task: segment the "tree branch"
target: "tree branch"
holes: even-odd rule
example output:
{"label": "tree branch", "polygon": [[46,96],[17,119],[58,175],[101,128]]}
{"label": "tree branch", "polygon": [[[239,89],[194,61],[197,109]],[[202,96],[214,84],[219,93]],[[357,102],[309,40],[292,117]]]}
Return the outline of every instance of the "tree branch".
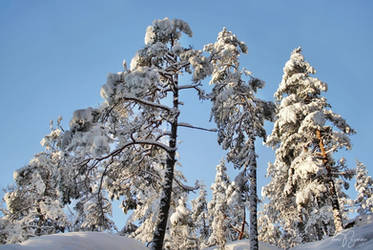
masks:
{"label": "tree branch", "polygon": [[99,162],[103,160],[107,159],[111,157],[117,156],[119,154],[126,148],[133,145],[151,145],[156,146],[163,149],[164,150],[168,153],[173,152],[171,151],[176,151],[176,148],[172,148],[162,143],[156,141],[148,140],[135,140],[126,143],[121,147],[102,157],[94,158],[90,158],[86,159],[81,163],[78,165],[82,166],[87,165],[91,160],[97,161],[93,164],[95,165]]}
{"label": "tree branch", "polygon": [[199,189],[200,187],[197,185],[193,186],[195,187],[188,186],[184,184],[183,184],[176,178],[174,178],[175,181],[177,185],[183,189],[184,189],[184,191],[190,192],[190,191],[194,192],[194,191]]}
{"label": "tree branch", "polygon": [[188,89],[194,89],[199,86],[201,85],[199,84],[190,84],[188,85],[182,85],[178,87],[179,90]]}
{"label": "tree branch", "polygon": [[123,99],[126,100],[132,101],[145,105],[165,110],[171,113],[172,111],[172,109],[170,107],[160,104],[144,100],[139,98],[127,96],[124,96]]}
{"label": "tree branch", "polygon": [[217,129],[208,129],[200,127],[194,126],[190,124],[186,123],[178,123],[178,126],[181,127],[185,127],[195,129],[206,131],[211,132],[217,132]]}

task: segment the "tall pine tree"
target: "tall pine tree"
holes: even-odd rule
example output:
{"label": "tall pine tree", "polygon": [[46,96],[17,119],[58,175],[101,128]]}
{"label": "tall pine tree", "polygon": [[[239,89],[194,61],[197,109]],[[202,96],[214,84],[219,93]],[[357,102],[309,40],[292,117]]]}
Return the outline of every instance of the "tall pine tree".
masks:
{"label": "tall pine tree", "polygon": [[251,72],[241,67],[240,66],[239,57],[241,53],[247,53],[247,46],[241,41],[231,32],[224,28],[218,35],[217,41],[213,44],[206,45],[205,50],[210,53],[213,66],[212,80],[209,83],[214,85],[211,97],[213,104],[212,111],[212,115],[218,127],[218,141],[224,150],[228,150],[227,160],[233,163],[235,167],[244,170],[244,175],[248,176],[249,184],[250,237],[250,249],[258,249],[257,216],[257,190],[256,171],[257,165],[255,149],[255,143],[256,137],[261,137],[265,139],[266,135],[263,125],[265,119],[272,119],[272,104],[261,100],[255,97],[256,91],[264,86],[264,82],[252,76]]}

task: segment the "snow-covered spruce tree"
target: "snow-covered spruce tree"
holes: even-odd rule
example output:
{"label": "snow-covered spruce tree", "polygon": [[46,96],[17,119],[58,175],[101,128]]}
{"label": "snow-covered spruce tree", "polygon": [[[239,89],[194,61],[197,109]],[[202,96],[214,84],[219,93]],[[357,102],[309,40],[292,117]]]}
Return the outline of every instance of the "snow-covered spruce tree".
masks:
{"label": "snow-covered spruce tree", "polygon": [[200,183],[198,184],[199,188],[199,194],[195,199],[191,201],[192,205],[192,219],[194,226],[194,230],[195,230],[199,240],[199,244],[202,248],[206,246],[206,243],[210,234],[211,230],[209,223],[208,207],[206,206],[208,205],[207,200],[207,192],[204,185]]}
{"label": "snow-covered spruce tree", "polygon": [[[145,47],[137,52],[131,63],[130,69],[123,63],[124,71],[114,74],[110,74],[106,83],[101,90],[101,94],[106,103],[96,110],[83,110],[75,114],[70,126],[71,137],[66,139],[66,148],[72,150],[79,160],[78,169],[79,175],[89,177],[83,182],[88,182],[87,189],[95,192],[97,198],[101,203],[98,212],[104,222],[104,215],[108,210],[105,202],[107,198],[125,196],[124,206],[131,210],[142,205],[138,196],[148,195],[136,188],[128,190],[128,185],[134,185],[138,188],[141,181],[148,186],[154,185],[154,190],[161,194],[151,247],[153,249],[161,249],[163,244],[171,202],[171,193],[175,177],[174,172],[176,160],[176,147],[179,127],[198,128],[188,123],[180,122],[179,117],[180,95],[183,90],[191,89],[196,91],[200,98],[205,98],[204,93],[200,88],[200,81],[212,72],[208,58],[204,57],[201,51],[182,47],[178,42],[183,32],[191,37],[192,33],[187,23],[178,19],[170,20],[166,18],[162,20],[156,20],[147,29],[145,37]],[[193,82],[183,85],[179,83],[179,74],[188,73],[192,74]],[[79,139],[77,132],[82,134]],[[189,190],[180,182],[184,189]],[[94,183],[94,189],[89,183]],[[168,106],[170,98],[172,103]]]}
{"label": "snow-covered spruce tree", "polygon": [[14,176],[15,185],[8,188],[8,192],[3,196],[6,204],[6,209],[1,209],[4,215],[1,219],[3,223],[1,237],[1,243],[11,243],[20,242],[34,236],[63,232],[68,228],[70,224],[63,210],[64,205],[60,197],[60,192],[58,186],[60,161],[63,156],[59,150],[57,144],[61,137],[62,131],[58,128],[51,127],[51,133],[43,138],[41,144],[45,147],[45,151],[35,155],[28,165],[15,171]]}
{"label": "snow-covered spruce tree", "polygon": [[169,238],[165,243],[165,248],[172,250],[190,250],[199,249],[199,245],[197,237],[194,231],[194,223],[191,216],[191,211],[186,207],[187,197],[180,197],[178,204],[175,210],[170,217],[170,232],[168,238]]}
{"label": "snow-covered spruce tree", "polygon": [[365,165],[362,162],[358,161],[356,163],[356,181],[355,188],[357,192],[357,197],[355,201],[355,206],[357,207],[356,211],[361,215],[372,214],[373,212],[373,182],[372,177],[368,175],[368,172]]}
{"label": "snow-covered spruce tree", "polygon": [[[263,196],[269,199],[269,204],[265,205],[264,213],[272,224],[281,226],[282,241],[285,245],[290,246],[306,241],[318,240],[323,235],[331,235],[343,229],[342,218],[336,188],[336,181],[341,178],[351,179],[353,173],[342,164],[333,160],[333,153],[343,148],[350,149],[350,141],[348,135],[355,133],[342,117],[331,110],[325,98],[320,95],[327,90],[327,85],[316,78],[309,76],[316,71],[305,61],[299,47],[292,52],[290,59],[284,66],[284,74],[279,87],[275,94],[277,102],[277,116],[272,133],[267,140],[267,144],[277,150],[275,162],[268,167],[267,174],[271,179],[270,183],[264,187],[262,192]],[[312,231],[305,231],[307,223],[311,220],[316,222]],[[317,221],[311,218],[315,215],[321,216],[322,211],[325,219]]]}
{"label": "snow-covered spruce tree", "polygon": [[[258,136],[265,139],[266,135],[263,125],[265,119],[271,119],[273,104],[257,99],[254,95],[258,90],[264,86],[264,82],[252,76],[251,72],[240,67],[239,58],[240,53],[247,53],[247,46],[242,42],[238,40],[236,36],[224,28],[219,34],[216,42],[205,46],[204,50],[211,54],[213,69],[212,79],[210,82],[214,87],[211,95],[211,99],[213,103],[212,111],[212,115],[218,127],[218,141],[221,145],[223,149],[228,151],[227,160],[233,163],[235,167],[242,168],[250,181],[249,192],[250,228],[250,249],[258,249],[257,224],[257,206],[256,169],[255,138]],[[248,79],[248,81],[243,80],[245,75]]]}
{"label": "snow-covered spruce tree", "polygon": [[231,237],[231,240],[242,240],[240,239],[248,238],[249,234],[247,227],[246,216],[246,209],[248,206],[248,198],[249,192],[248,181],[248,177],[244,168],[241,172],[239,172],[234,181],[230,183],[226,191],[227,203],[228,207],[229,227]]}
{"label": "snow-covered spruce tree", "polygon": [[224,159],[216,166],[216,174],[214,183],[211,186],[212,194],[212,198],[208,205],[208,213],[210,229],[210,234],[206,244],[208,246],[212,246],[217,245],[220,249],[224,249],[227,239],[229,239],[229,225],[228,208],[227,201],[226,192],[230,183],[229,177],[226,172],[227,170]]}

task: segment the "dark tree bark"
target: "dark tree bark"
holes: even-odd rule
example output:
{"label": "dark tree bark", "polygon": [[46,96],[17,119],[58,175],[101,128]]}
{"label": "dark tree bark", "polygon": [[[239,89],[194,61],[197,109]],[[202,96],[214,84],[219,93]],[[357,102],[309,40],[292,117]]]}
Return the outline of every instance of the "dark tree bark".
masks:
{"label": "dark tree bark", "polygon": [[[170,205],[171,203],[172,189],[172,185],[174,177],[174,168],[176,161],[176,148],[177,136],[178,118],[178,114],[175,114],[175,117],[171,124],[171,134],[169,142],[169,146],[172,150],[168,152],[168,157],[166,163],[166,168],[165,181],[163,189],[163,193],[162,197],[160,201],[160,206],[157,225],[156,226],[151,246],[151,249],[156,250],[162,250],[165,235],[167,226]],[[173,88],[173,106],[174,110],[178,110],[179,101],[178,84],[178,77],[176,73],[174,76],[172,90]]]}
{"label": "dark tree bark", "polygon": [[258,250],[258,240],[257,217],[257,200],[258,202],[257,193],[257,165],[255,153],[255,137],[252,137],[251,140],[252,146],[251,144],[251,149],[252,155],[250,161],[249,176],[250,180],[249,189],[250,194],[249,195],[249,200],[250,220],[250,250]]}

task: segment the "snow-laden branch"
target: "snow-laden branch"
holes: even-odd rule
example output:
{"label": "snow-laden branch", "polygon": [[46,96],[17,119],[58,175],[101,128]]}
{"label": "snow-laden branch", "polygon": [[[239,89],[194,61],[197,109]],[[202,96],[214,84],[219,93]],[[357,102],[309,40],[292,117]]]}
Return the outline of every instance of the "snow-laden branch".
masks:
{"label": "snow-laden branch", "polygon": [[171,113],[172,111],[172,109],[170,107],[160,104],[144,100],[144,99],[137,98],[132,96],[124,96],[123,99],[126,100],[132,101],[145,105],[165,110]]}
{"label": "snow-laden branch", "polygon": [[185,127],[195,129],[206,131],[211,132],[217,132],[217,129],[208,129],[200,127],[194,126],[190,124],[186,123],[181,123],[183,122],[177,124],[179,125],[177,126],[181,127]]}
{"label": "snow-laden branch", "polygon": [[83,166],[87,164],[91,161],[95,161],[94,166],[99,162],[118,155],[119,154],[125,149],[130,146],[135,145],[150,145],[158,147],[164,150],[168,153],[175,151],[176,151],[176,148],[172,148],[164,144],[157,141],[151,140],[134,140],[126,143],[119,148],[106,155],[102,157],[94,158],[89,158],[83,161],[79,166]]}
{"label": "snow-laden branch", "polygon": [[186,185],[182,183],[176,178],[174,178],[175,183],[187,192],[194,192],[194,191],[199,189],[200,187],[197,183],[194,187]]}

